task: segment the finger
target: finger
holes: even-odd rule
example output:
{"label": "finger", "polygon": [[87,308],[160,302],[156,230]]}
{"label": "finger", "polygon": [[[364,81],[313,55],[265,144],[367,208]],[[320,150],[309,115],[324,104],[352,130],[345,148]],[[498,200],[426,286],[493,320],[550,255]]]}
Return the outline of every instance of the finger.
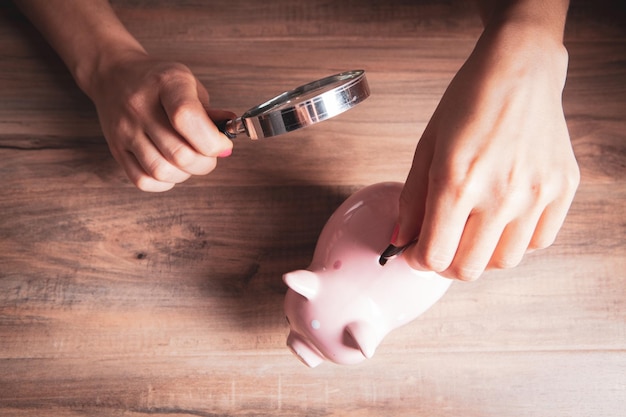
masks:
{"label": "finger", "polygon": [[430,270],[441,272],[448,269],[453,260],[470,214],[472,204],[467,201],[461,201],[449,191],[444,191],[440,186],[436,187],[430,182],[424,217],[418,241],[414,246],[408,249],[407,261],[413,268]]}
{"label": "finger", "polygon": [[426,146],[420,146],[420,140],[415,154],[412,167],[410,171],[400,196],[398,220],[398,232],[392,244],[399,246],[404,246],[419,236],[424,216],[428,187],[428,170],[432,156],[424,149]]}
{"label": "finger", "polygon": [[436,124],[434,115],[425,130],[417,145],[410,171],[400,196],[398,222],[398,231],[391,243],[397,246],[403,246],[416,239],[420,234],[425,212],[425,208],[428,192],[429,170],[431,166],[434,150],[435,139],[432,125]]}
{"label": "finger", "polygon": [[560,199],[556,200],[548,205],[537,222],[537,226],[527,247],[532,250],[546,248],[553,244],[561,227],[564,222],[572,200],[568,195]]}
{"label": "finger", "polygon": [[435,153],[436,133],[439,117],[436,110],[418,144],[413,165],[407,181],[412,180],[410,187],[418,191],[412,197],[411,207],[413,212],[406,209],[404,215],[399,218],[406,223],[403,239],[409,241],[417,235],[419,240],[405,251],[405,259],[412,268],[440,272],[446,270],[453,260],[465,226],[473,206],[466,193],[458,192],[455,184],[451,184],[442,177],[447,172],[445,166],[434,167],[433,162]]}
{"label": "finger", "polygon": [[487,268],[503,269],[512,268],[519,264],[528,250],[529,245],[540,217],[543,211],[543,207],[538,206],[530,209],[521,217],[516,218],[506,226],[489,262]]}
{"label": "finger", "polygon": [[177,77],[160,90],[160,100],[171,124],[178,133],[194,148],[203,155],[215,157],[232,149],[232,142],[222,134],[208,116],[198,96],[197,80],[188,78]]}
{"label": "finger", "polygon": [[139,165],[143,170],[147,174],[158,181],[170,183],[179,183],[188,179],[191,175],[183,171],[172,164],[163,156],[155,146],[152,139],[141,133],[133,140],[128,149],[135,157]]}
{"label": "finger", "polygon": [[161,192],[169,190],[175,186],[175,183],[159,181],[153,178],[146,173],[132,153],[128,152],[122,152],[118,154],[117,160],[123,168],[126,174],[136,187],[143,191],[150,192]]}
{"label": "finger", "polygon": [[182,171],[192,175],[205,175],[212,171],[216,165],[216,158],[203,155],[197,152],[189,143],[170,127],[166,115],[163,113],[161,123],[153,123],[148,129],[148,134],[153,143],[166,160]]}
{"label": "finger", "polygon": [[455,256],[448,269],[442,273],[446,276],[466,281],[472,281],[478,279],[486,268],[499,241],[505,226],[506,222],[494,217],[493,213],[487,212],[478,212],[470,215],[463,231]]}

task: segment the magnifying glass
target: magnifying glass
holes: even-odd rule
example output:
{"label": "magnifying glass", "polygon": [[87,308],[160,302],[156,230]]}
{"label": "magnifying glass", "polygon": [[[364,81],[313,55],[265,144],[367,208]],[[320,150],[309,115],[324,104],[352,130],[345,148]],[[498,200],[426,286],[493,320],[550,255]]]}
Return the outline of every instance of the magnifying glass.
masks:
{"label": "magnifying glass", "polygon": [[254,107],[245,112],[242,116],[219,124],[218,128],[231,139],[242,133],[255,140],[280,135],[312,125],[342,113],[366,99],[370,93],[364,70],[353,70],[326,77],[306,84],[281,94],[260,105]]}

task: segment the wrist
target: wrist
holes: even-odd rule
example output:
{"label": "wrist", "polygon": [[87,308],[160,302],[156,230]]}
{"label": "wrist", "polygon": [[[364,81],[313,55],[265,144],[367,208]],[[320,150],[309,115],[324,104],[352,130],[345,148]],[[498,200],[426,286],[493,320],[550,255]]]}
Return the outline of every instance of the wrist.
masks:
{"label": "wrist", "polygon": [[490,50],[492,56],[496,59],[498,64],[510,65],[512,72],[516,68],[521,72],[527,73],[534,68],[543,72],[547,71],[554,77],[552,83],[563,88],[567,72],[569,57],[563,42],[562,32],[557,29],[551,24],[546,24],[540,20],[535,20],[529,15],[514,14],[516,15],[503,15],[490,19],[479,41],[479,48]]}
{"label": "wrist", "polygon": [[138,57],[147,57],[147,52],[133,37],[129,35],[126,39],[113,38],[109,39],[104,39],[94,47],[87,53],[81,55],[81,59],[76,61],[70,69],[77,84],[82,91],[93,100],[96,93],[106,77],[121,62]]}
{"label": "wrist", "polygon": [[511,26],[519,30],[528,29],[538,32],[542,37],[550,39],[555,42],[563,42],[563,37],[569,0],[497,0],[493,1],[489,0],[479,0],[479,6],[483,20],[486,29]]}
{"label": "wrist", "polygon": [[78,63],[73,71],[75,81],[81,90],[93,101],[98,93],[107,88],[106,84],[111,75],[125,62],[132,60],[147,58],[147,52],[142,48],[131,48],[115,46],[110,48],[103,48],[98,50],[91,59]]}

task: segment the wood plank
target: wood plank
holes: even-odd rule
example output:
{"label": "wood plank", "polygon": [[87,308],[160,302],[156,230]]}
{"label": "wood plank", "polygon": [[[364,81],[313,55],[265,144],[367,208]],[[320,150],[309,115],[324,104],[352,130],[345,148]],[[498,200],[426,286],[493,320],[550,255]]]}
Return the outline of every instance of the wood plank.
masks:
{"label": "wood plank", "polygon": [[[266,355],[261,358],[249,355],[222,355],[209,353],[192,357],[103,358],[95,362],[79,358],[48,360],[14,361],[17,374],[37,376],[38,380],[16,378],[17,385],[6,386],[8,411],[24,412],[23,404],[29,404],[32,412],[52,411],[57,415],[81,415],[98,414],[105,410],[115,415],[195,416],[238,415],[378,416],[392,412],[394,416],[430,415],[435,416],[465,415],[470,416],[503,415],[530,416],[543,415],[548,409],[551,416],[593,415],[616,416],[625,404],[622,396],[626,363],[624,356],[616,353],[579,352],[469,353],[462,355],[455,353],[428,352],[415,355],[409,359],[391,355],[377,355],[371,362],[355,367],[329,366],[313,371],[284,360],[283,354]],[[171,360],[178,365],[165,375],[159,370]],[[239,364],[239,373],[233,376],[232,359]],[[574,399],[571,391],[580,392],[582,387],[585,393]],[[40,390],[42,385],[49,387],[44,396]],[[588,376],[580,387],[581,373]]]}

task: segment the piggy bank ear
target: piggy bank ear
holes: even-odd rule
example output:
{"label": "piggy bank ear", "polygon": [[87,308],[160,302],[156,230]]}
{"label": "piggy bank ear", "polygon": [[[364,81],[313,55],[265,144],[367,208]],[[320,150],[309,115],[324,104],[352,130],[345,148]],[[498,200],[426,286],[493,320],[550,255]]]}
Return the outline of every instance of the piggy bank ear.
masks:
{"label": "piggy bank ear", "polygon": [[318,276],[313,272],[306,270],[298,270],[283,275],[283,280],[292,290],[310,300],[314,298],[318,291],[320,281]]}
{"label": "piggy bank ear", "polygon": [[354,347],[359,349],[366,358],[371,358],[374,354],[376,349],[381,341],[379,334],[374,327],[365,322],[354,322],[345,327],[346,332],[356,346]]}

